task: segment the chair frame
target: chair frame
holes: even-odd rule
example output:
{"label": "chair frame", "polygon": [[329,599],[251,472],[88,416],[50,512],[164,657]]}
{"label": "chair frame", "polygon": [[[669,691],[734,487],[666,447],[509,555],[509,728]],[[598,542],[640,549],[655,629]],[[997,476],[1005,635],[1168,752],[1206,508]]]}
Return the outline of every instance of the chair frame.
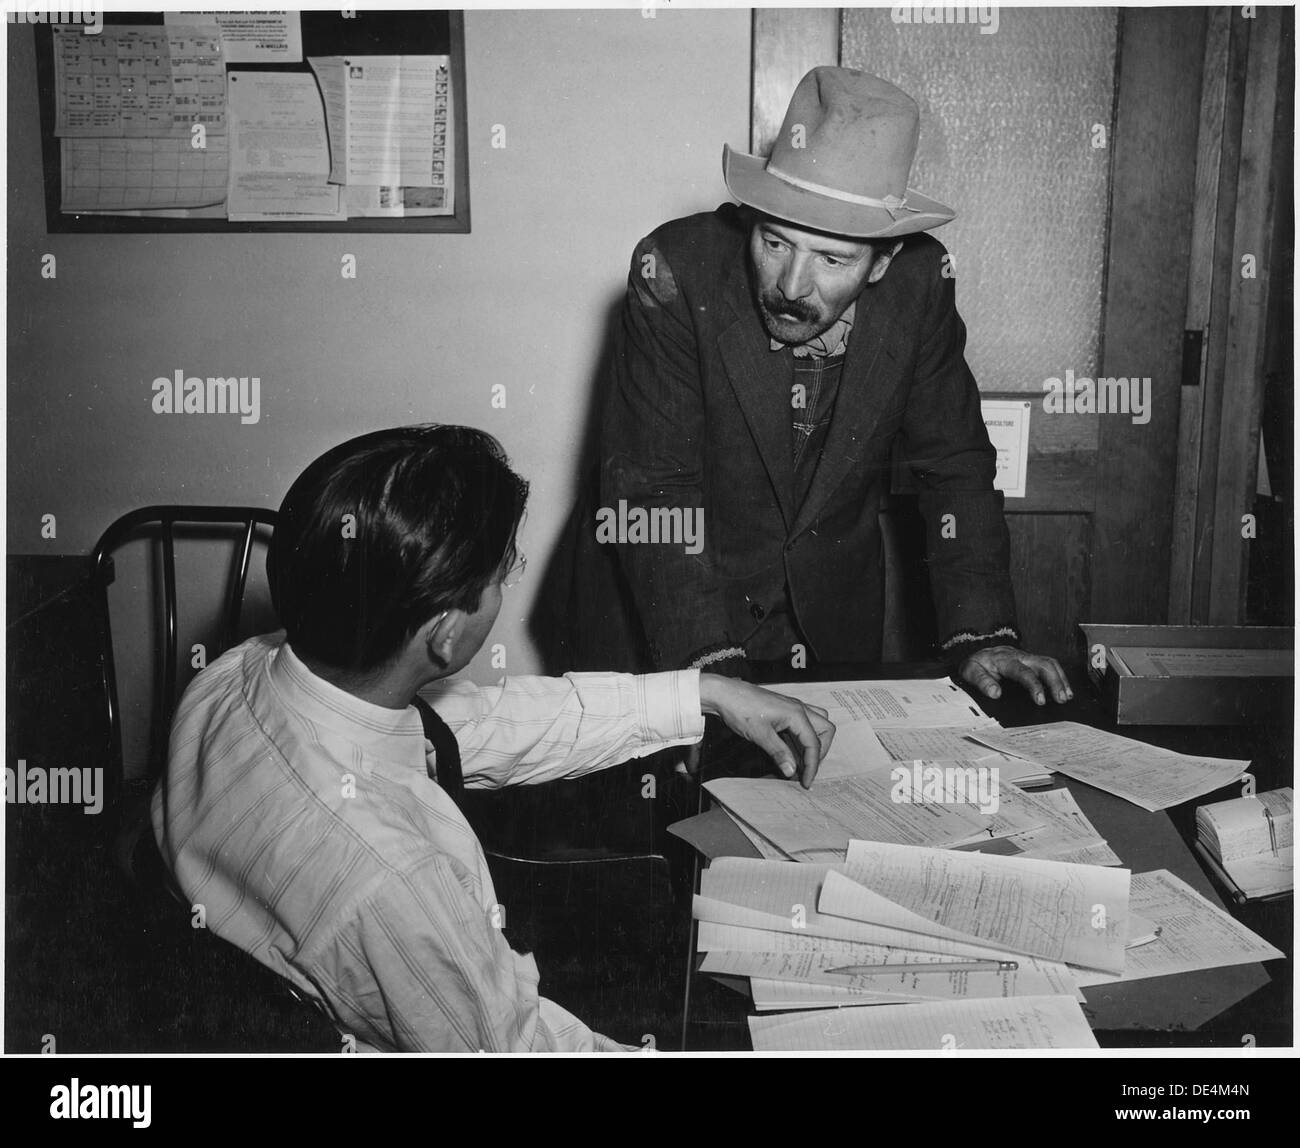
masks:
{"label": "chair frame", "polygon": [[[133,855],[144,823],[139,824],[141,809],[147,809],[149,791],[163,769],[176,698],[178,654],[178,620],[175,535],[177,525],[203,525],[242,527],[237,566],[226,592],[219,633],[219,653],[233,645],[242,609],[254,542],[259,527],[275,528],[277,512],[263,508],[190,505],[151,505],[126,513],[114,521],[99,538],[91,552],[91,577],[101,608],[102,675],[109,733],[109,764],[123,792],[123,814],[114,847],[118,863],[130,878],[135,876]],[[122,545],[138,536],[148,541],[150,528],[157,528],[162,543],[164,631],[162,694],[153,707],[147,750],[145,775],[127,784],[120,705],[108,589],[115,579],[114,555]]]}

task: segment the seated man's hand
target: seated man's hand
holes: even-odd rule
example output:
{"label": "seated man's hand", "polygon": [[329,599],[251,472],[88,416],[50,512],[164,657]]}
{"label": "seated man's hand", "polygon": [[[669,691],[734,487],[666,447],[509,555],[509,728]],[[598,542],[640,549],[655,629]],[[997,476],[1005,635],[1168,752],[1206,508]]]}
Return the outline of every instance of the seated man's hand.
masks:
{"label": "seated man's hand", "polygon": [[1048,695],[1061,704],[1074,697],[1065,674],[1058,662],[1051,657],[1034,655],[1011,646],[995,646],[978,650],[963,662],[958,672],[962,680],[992,699],[1000,698],[1002,692],[1001,681],[1006,680],[1017,681],[1028,691],[1037,705],[1044,705]]}
{"label": "seated man's hand", "polygon": [[699,683],[702,713],[720,717],[732,731],[759,746],[773,759],[783,776],[791,779],[802,762],[801,783],[806,788],[811,786],[821,760],[829,750],[835,730],[826,710],[733,678],[701,673]]}

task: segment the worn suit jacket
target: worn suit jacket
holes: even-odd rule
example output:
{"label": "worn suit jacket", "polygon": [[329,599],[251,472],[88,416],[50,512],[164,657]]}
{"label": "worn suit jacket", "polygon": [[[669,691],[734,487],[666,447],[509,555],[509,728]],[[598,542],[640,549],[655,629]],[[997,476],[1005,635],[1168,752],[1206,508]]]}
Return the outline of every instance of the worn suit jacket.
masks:
{"label": "worn suit jacket", "polygon": [[[788,354],[773,353],[753,299],[747,258],[748,226],[738,208],[728,206],[668,223],[640,242],[635,252],[605,388],[600,449],[599,505],[703,509],[703,549],[696,555],[668,542],[598,545],[591,520],[580,527],[581,579],[605,582],[577,593],[578,624],[595,628],[606,641],[603,654],[576,660],[628,668],[673,668],[713,648],[745,645],[786,592],[811,656],[826,661],[879,661],[884,608],[879,504],[890,488],[892,449],[919,481],[940,644],[947,652],[1018,640],[1001,493],[992,489],[996,458],[982,420],[977,387],[964,358],[965,328],[955,308],[953,280],[942,275],[944,247],[926,234],[909,237],[881,281],[860,295],[832,424],[807,498],[795,505],[792,467],[792,373]],[[612,653],[626,621],[644,642],[640,657]],[[611,608],[611,590],[624,606]]]}

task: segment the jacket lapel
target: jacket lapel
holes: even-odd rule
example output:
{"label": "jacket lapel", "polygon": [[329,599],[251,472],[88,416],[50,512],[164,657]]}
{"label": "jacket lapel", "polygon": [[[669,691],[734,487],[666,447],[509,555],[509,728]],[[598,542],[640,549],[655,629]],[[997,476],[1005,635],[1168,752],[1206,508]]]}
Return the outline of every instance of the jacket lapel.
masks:
{"label": "jacket lapel", "polygon": [[873,433],[883,413],[889,409],[902,377],[888,348],[888,335],[899,318],[892,293],[869,287],[860,297],[848,346],[836,405],[822,456],[808,494],[796,517],[793,533],[799,533],[813,523],[829,497],[854,467],[861,465],[866,443]]}
{"label": "jacket lapel", "polygon": [[722,328],[717,343],[726,372],[778,500],[787,530],[794,521],[791,394],[792,378],[787,356],[769,350],[769,338],[750,296],[747,275],[743,267],[732,269],[724,294],[731,321]]}

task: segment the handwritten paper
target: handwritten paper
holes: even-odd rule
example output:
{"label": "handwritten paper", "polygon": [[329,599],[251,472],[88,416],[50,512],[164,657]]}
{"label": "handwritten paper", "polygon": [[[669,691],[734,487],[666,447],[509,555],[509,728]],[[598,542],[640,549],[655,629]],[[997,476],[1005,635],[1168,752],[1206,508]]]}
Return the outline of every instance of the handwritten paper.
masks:
{"label": "handwritten paper", "polygon": [[839,955],[821,952],[797,954],[709,951],[699,971],[764,979],[774,983],[803,982],[848,991],[890,995],[918,999],[955,999],[984,996],[1015,996],[1075,994],[1075,981],[1066,964],[1021,957],[1015,970],[967,970],[938,973],[925,973],[925,965],[946,960],[932,954],[899,954],[889,959],[889,964],[907,964],[917,971],[896,970],[891,972],[843,974],[828,971],[846,963]]}
{"label": "handwritten paper", "polygon": [[1006,952],[986,945],[956,941],[938,937],[920,937],[914,932],[827,915],[816,909],[820,890],[833,866],[818,864],[799,864],[743,858],[719,858],[701,874],[701,892],[693,900],[693,915],[697,920],[729,925],[902,948],[920,948],[954,958],[1007,959]]}
{"label": "handwritten paper", "polygon": [[954,1050],[967,1049],[1093,1048],[1098,1047],[1078,1002],[1071,996],[1014,997],[1003,1000],[980,999],[841,1009],[751,1017],[749,1023],[754,1051]]}
{"label": "handwritten paper", "polygon": [[869,1005],[894,1005],[917,1002],[922,999],[864,989],[841,989],[834,986],[807,982],[795,982],[755,977],[751,977],[749,983],[755,1009],[761,1013],[778,1010],[830,1008]]}
{"label": "handwritten paper", "polygon": [[1001,949],[1113,972],[1124,970],[1124,946],[1128,933],[1129,871],[1018,857],[1012,858],[870,842],[852,841],[843,873],[831,871],[826,876],[818,902],[819,912],[970,943],[983,943]]}
{"label": "handwritten paper", "polygon": [[1236,780],[1249,767],[1249,761],[1184,755],[1073,722],[1057,722],[1011,729],[985,730],[972,736],[992,748],[1048,764],[1063,773],[1154,812],[1209,793]]}
{"label": "handwritten paper", "polygon": [[1224,912],[1167,869],[1132,876],[1130,900],[1132,910],[1161,926],[1160,935],[1151,943],[1129,950],[1122,975],[1110,975],[1090,970],[1073,970],[1078,985],[1085,987],[1281,958],[1286,955]]}

